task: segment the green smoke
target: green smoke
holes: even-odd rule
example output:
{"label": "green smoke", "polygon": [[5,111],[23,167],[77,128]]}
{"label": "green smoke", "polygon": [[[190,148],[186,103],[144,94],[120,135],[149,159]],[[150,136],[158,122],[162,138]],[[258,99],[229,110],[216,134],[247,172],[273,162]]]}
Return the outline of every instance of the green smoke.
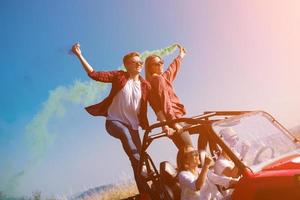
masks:
{"label": "green smoke", "polygon": [[18,172],[15,174],[11,176],[6,185],[5,188],[6,195],[13,195],[13,193],[18,186],[19,184],[19,179],[24,175],[25,171],[23,170],[19,172]]}
{"label": "green smoke", "polygon": [[[35,165],[41,161],[41,160],[46,154],[48,150],[54,142],[56,137],[55,133],[50,133],[48,129],[49,124],[50,120],[56,119],[65,115],[66,111],[66,105],[71,103],[74,104],[85,106],[96,102],[101,93],[107,88],[107,84],[96,82],[91,80],[83,82],[81,81],[75,81],[72,85],[68,86],[59,86],[53,90],[49,92],[48,98],[43,104],[41,110],[37,113],[26,127],[26,141],[30,151],[32,158],[28,163],[24,170],[14,175],[7,184],[7,193],[13,194],[17,187],[20,179],[26,174],[26,171],[30,170]],[[176,45],[172,45],[165,48],[160,49],[152,51],[146,51],[141,54],[141,59],[145,60],[148,55],[152,54],[156,54],[163,58],[176,50]],[[119,69],[125,68],[122,65]]]}
{"label": "green smoke", "polygon": [[40,160],[44,155],[49,147],[55,140],[55,135],[48,132],[48,125],[50,120],[57,117],[63,117],[66,111],[65,108],[65,104],[68,103],[86,105],[90,104],[96,100],[96,99],[105,88],[105,84],[92,81],[85,82],[77,81],[72,85],[67,87],[63,86],[60,86],[53,90],[49,92],[49,96],[46,102],[43,103],[42,110],[35,115],[31,122],[27,125],[26,130],[27,135],[27,140],[30,151],[36,161]]}
{"label": "green smoke", "polygon": [[141,59],[144,60],[150,55],[153,54],[155,54],[161,57],[162,58],[172,53],[176,50],[177,47],[175,43],[174,45],[169,46],[165,48],[160,49],[152,51],[146,51],[141,54]]}
{"label": "green smoke", "polygon": [[[47,100],[43,104],[42,109],[34,117],[31,122],[27,125],[26,129],[28,142],[30,150],[36,160],[39,160],[46,152],[49,147],[55,140],[55,135],[48,132],[48,125],[50,120],[56,117],[63,117],[66,111],[65,108],[65,103],[71,103],[83,105],[85,106],[94,102],[99,97],[101,92],[105,89],[107,85],[99,82],[91,81],[85,82],[77,81],[73,85],[66,87],[64,86],[60,86],[53,90],[49,92],[49,96]],[[165,48],[152,51],[146,51],[141,54],[141,58],[144,59],[151,54],[156,54],[162,57],[164,57],[170,54],[175,51],[177,45],[172,45]]]}

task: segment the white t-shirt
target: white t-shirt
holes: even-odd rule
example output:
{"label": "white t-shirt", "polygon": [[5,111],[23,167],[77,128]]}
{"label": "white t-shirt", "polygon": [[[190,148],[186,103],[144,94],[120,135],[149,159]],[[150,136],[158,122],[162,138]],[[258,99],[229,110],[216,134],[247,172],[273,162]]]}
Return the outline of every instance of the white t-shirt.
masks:
{"label": "white t-shirt", "polygon": [[[205,188],[206,183],[207,182],[205,182],[200,190],[196,190],[196,181],[198,177],[198,175],[194,175],[192,172],[188,171],[181,171],[178,176],[180,186],[181,190],[181,200],[199,200],[200,198],[200,192],[202,193],[204,186]],[[198,173],[202,172],[201,171],[199,168]]]}
{"label": "white t-shirt", "polygon": [[223,199],[223,195],[219,192],[217,185],[222,186],[220,187],[225,187],[225,188],[229,187],[230,183],[230,181],[233,179],[230,177],[219,175],[210,171],[208,174],[208,183],[209,181],[207,192],[210,196],[208,196],[209,199],[218,200]]}
{"label": "white t-shirt", "polygon": [[139,80],[137,80],[129,79],[123,88],[117,93],[108,109],[108,114],[107,119],[110,120],[117,120],[122,122],[130,126],[133,130],[138,130],[139,125],[138,114],[140,109],[141,95],[141,84]]}
{"label": "white t-shirt", "polygon": [[[223,175],[223,171],[227,168],[233,169],[235,166],[234,162],[233,162],[230,160],[229,160],[223,156],[221,155],[216,161],[214,167],[214,172],[219,175],[222,176],[222,174],[225,178],[226,176]],[[223,191],[223,195],[228,196],[230,196],[233,191],[233,189],[228,189],[230,190]],[[221,186],[224,186],[226,188],[228,187],[223,185]],[[233,178],[229,177],[228,178],[232,179]]]}
{"label": "white t-shirt", "polygon": [[222,155],[220,156],[219,157],[215,163],[214,168],[215,173],[219,175],[223,175],[222,174],[225,168],[228,168],[233,169],[235,165],[232,161],[227,159],[223,156]]}
{"label": "white t-shirt", "polygon": [[[215,184],[221,185],[224,186],[228,186],[229,182],[230,182],[231,178],[223,176],[216,175],[216,174],[210,171],[208,171],[207,178],[200,190],[196,190],[196,180],[198,179],[198,175],[195,175],[189,171],[181,171],[178,176],[181,189],[181,200],[204,200],[219,199],[221,196]],[[202,169],[198,169],[198,174],[200,174]]]}

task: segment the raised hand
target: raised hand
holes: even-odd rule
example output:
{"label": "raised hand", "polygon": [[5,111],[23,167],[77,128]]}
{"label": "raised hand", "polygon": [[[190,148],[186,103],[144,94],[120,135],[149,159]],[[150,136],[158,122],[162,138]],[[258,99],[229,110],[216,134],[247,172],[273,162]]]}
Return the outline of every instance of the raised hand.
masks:
{"label": "raised hand", "polygon": [[182,59],[186,54],[186,51],[184,47],[183,46],[179,44],[175,44],[179,49],[179,55]]}
{"label": "raised hand", "polygon": [[80,44],[79,43],[75,43],[72,47],[72,51],[76,56],[80,56],[81,55]]}
{"label": "raised hand", "polygon": [[186,49],[182,47],[180,50],[180,56],[183,58],[186,54]]}
{"label": "raised hand", "polygon": [[80,45],[79,43],[75,43],[72,47],[71,51],[72,49],[72,51],[77,57],[80,61],[84,69],[87,73],[90,73],[94,71],[92,67],[83,56],[80,49]]}
{"label": "raised hand", "polygon": [[208,168],[212,166],[213,166],[213,160],[210,156],[206,155],[204,163],[204,166],[207,166]]}

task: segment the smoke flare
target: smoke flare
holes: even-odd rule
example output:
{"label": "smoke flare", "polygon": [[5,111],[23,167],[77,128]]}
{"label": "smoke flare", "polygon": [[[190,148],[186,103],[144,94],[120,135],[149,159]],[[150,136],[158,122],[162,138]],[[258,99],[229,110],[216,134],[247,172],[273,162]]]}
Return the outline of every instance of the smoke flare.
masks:
{"label": "smoke flare", "polygon": [[[50,120],[65,116],[66,110],[65,105],[70,104],[70,103],[85,106],[95,102],[101,94],[107,87],[107,84],[97,82],[90,80],[92,81],[75,81],[72,85],[68,86],[59,86],[49,92],[48,99],[44,102],[41,110],[35,114],[33,118],[26,127],[26,139],[27,145],[31,154],[32,160],[30,160],[24,170],[21,171],[12,176],[6,185],[6,194],[13,194],[17,188],[20,180],[26,173],[29,170],[35,165],[39,163],[46,154],[48,150],[55,141],[56,135],[52,133],[49,133],[48,129]],[[176,50],[177,45],[172,45],[165,48],[160,49],[152,51],[146,51],[141,54],[141,59],[144,60],[151,54],[156,54],[163,58],[164,57],[172,53]],[[119,69],[123,69],[125,67],[120,65]]]}

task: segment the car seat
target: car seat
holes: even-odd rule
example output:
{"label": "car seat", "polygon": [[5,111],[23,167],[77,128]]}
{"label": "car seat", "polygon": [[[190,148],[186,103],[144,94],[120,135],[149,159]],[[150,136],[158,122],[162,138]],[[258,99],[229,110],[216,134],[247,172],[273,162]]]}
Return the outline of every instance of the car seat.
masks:
{"label": "car seat", "polygon": [[160,171],[162,188],[163,188],[165,195],[165,199],[168,200],[180,200],[180,195],[181,191],[177,177],[177,175],[178,171],[176,169],[172,164],[167,161],[165,161],[160,163]]}

